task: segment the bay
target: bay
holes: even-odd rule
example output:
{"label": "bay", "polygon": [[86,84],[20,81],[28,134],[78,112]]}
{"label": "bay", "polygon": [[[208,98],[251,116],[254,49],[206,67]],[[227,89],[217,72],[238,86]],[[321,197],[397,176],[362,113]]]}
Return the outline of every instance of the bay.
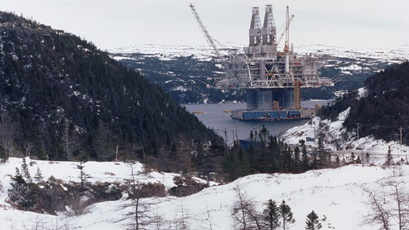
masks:
{"label": "bay", "polygon": [[[226,140],[228,144],[232,143],[234,139],[248,139],[250,135],[250,131],[259,131],[263,126],[273,135],[277,135],[293,127],[302,125],[308,122],[310,120],[293,120],[269,122],[264,121],[241,121],[230,118],[230,110],[244,109],[247,107],[246,103],[223,103],[221,104],[188,104],[184,105],[187,111],[192,113],[205,125],[209,128],[214,130],[215,132]],[[322,105],[328,102],[319,100],[314,100],[312,101],[306,101],[301,103],[304,108],[312,108],[316,105]]]}

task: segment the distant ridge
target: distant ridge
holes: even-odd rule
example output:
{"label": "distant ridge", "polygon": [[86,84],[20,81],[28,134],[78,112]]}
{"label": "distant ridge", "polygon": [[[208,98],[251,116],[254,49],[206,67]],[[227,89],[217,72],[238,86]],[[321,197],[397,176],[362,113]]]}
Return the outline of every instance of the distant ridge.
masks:
{"label": "distant ridge", "polygon": [[[181,103],[218,103],[226,101],[245,101],[246,97],[242,90],[219,90],[215,89],[217,78],[224,74],[221,64],[215,57],[212,50],[209,46],[176,45],[140,44],[131,46],[109,50],[111,56],[130,68],[140,71],[146,79],[159,85],[177,101]],[[337,79],[334,87],[311,89],[303,89],[301,95],[304,100],[313,99],[332,99],[337,91],[342,91],[361,87],[366,78],[394,63],[401,63],[409,58],[409,46],[402,46],[389,49],[353,49],[342,47],[337,47],[316,44],[312,45],[302,45],[294,47],[297,55],[314,54],[326,63],[321,70],[321,76]],[[220,50],[223,55],[228,55],[230,51],[242,52],[242,47],[238,45],[230,45]]]}
{"label": "distant ridge", "polygon": [[[395,63],[399,63],[405,60],[409,60],[409,44],[389,48],[357,49],[345,47],[330,46],[322,44],[311,44],[309,45],[299,45],[295,47],[296,53],[302,54],[315,53],[322,55],[328,55],[347,58],[366,57],[371,57],[378,60],[383,60]],[[209,60],[216,57],[211,47],[206,45],[175,45],[153,44],[140,44],[126,47],[120,47],[108,50],[108,52],[112,54],[114,58],[118,57],[120,60],[121,54],[128,54],[137,53],[156,56],[165,60],[172,58],[190,56],[192,55],[199,60]],[[244,45],[235,44],[230,46],[224,46],[219,48],[223,55],[228,55],[229,51],[242,52]]]}

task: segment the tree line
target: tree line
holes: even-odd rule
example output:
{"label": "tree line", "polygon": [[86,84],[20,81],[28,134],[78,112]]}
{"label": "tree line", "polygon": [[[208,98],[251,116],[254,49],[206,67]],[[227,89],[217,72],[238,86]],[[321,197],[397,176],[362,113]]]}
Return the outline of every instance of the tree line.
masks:
{"label": "tree line", "polygon": [[250,134],[250,145],[247,149],[242,147],[239,141],[236,141],[225,156],[223,163],[223,169],[228,178],[232,180],[248,175],[258,173],[274,173],[278,172],[285,173],[301,173],[309,170],[328,167],[332,164],[329,153],[324,151],[324,147],[322,144],[322,137],[320,140],[318,149],[311,154],[307,152],[307,148],[304,140],[300,140],[299,145],[293,147],[280,140],[276,137],[271,135],[267,129],[263,126],[260,130],[255,132],[251,131]]}

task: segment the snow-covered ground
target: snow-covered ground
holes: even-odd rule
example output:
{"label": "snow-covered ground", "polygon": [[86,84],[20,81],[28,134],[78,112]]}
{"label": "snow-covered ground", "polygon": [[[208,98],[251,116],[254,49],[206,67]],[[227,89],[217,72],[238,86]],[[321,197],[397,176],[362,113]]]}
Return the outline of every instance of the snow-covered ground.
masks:
{"label": "snow-covered ground", "polygon": [[[319,129],[325,130],[325,148],[335,150],[342,149],[334,153],[344,157],[352,152],[357,155],[370,153],[370,162],[362,164],[354,164],[332,169],[315,170],[300,174],[259,174],[247,176],[227,184],[210,183],[210,187],[190,196],[178,198],[172,196],[145,198],[140,201],[149,206],[149,218],[160,220],[157,225],[151,225],[145,229],[180,229],[183,222],[190,229],[210,229],[217,230],[234,229],[232,214],[232,206],[238,200],[235,188],[240,187],[241,192],[251,199],[260,214],[265,207],[265,203],[270,199],[279,203],[284,200],[292,209],[296,222],[288,229],[304,229],[306,216],[313,210],[322,218],[325,216],[322,229],[336,229],[349,230],[353,229],[372,230],[378,227],[370,225],[362,225],[363,221],[373,210],[368,205],[368,193],[364,192],[364,188],[369,188],[375,192],[389,193],[390,189],[380,186],[390,179],[402,183],[409,180],[409,165],[384,166],[389,147],[395,163],[403,159],[406,164],[409,146],[401,146],[395,142],[386,143],[368,136],[355,141],[352,135],[346,135],[342,125],[349,113],[349,108],[339,115],[337,121],[321,120],[317,116],[303,126],[295,127],[282,134],[280,138],[291,144],[297,144],[300,139],[308,140],[305,145],[316,148],[317,142],[313,140]],[[62,212],[56,216],[16,210],[7,201],[11,178],[15,173],[15,168],[21,168],[22,158],[11,158],[5,163],[0,165],[0,229],[22,230],[31,229],[88,229],[92,230],[113,229],[127,229],[128,220],[124,220],[125,215],[133,210],[125,193],[120,200],[96,203],[86,208],[84,214],[75,216]],[[88,182],[94,183],[103,182],[112,182],[123,183],[131,178],[131,164],[121,162],[90,162],[85,163],[84,172],[89,175]],[[31,160],[26,157],[31,175],[35,175],[38,167],[45,179],[52,176],[65,182],[80,182],[80,174],[77,162],[62,162]],[[167,190],[175,186],[173,179],[176,174],[151,171],[147,174],[142,164],[136,162],[133,167],[139,183],[162,183]],[[396,218],[391,218],[391,226],[396,227]],[[388,201],[388,206],[393,207],[393,201]],[[348,136],[344,141],[340,136]]]}
{"label": "snow-covered ground", "polygon": [[[383,140],[378,140],[373,136],[369,136],[356,139],[355,134],[347,134],[345,129],[342,125],[349,113],[349,108],[341,113],[340,113],[336,121],[322,120],[318,117],[315,117],[305,124],[301,126],[293,127],[280,135],[280,139],[289,144],[297,145],[301,139],[306,141],[306,145],[311,148],[318,148],[318,137],[320,132],[323,132],[324,136],[324,148],[338,155],[341,159],[354,153],[357,158],[358,155],[362,159],[368,152],[371,157],[371,163],[378,165],[385,164],[387,152],[390,150],[395,162],[402,160],[408,163],[409,155],[409,146],[403,145],[396,141],[387,142]],[[359,89],[359,96],[363,97],[367,92],[363,89]]]}
{"label": "snow-covered ground", "polygon": [[[243,192],[253,199],[256,209],[260,212],[265,208],[264,204],[269,198],[279,203],[283,200],[292,208],[296,221],[289,229],[304,229],[306,215],[313,210],[321,217],[326,216],[326,220],[323,224],[323,229],[374,229],[374,226],[361,226],[362,218],[371,211],[365,203],[367,197],[361,187],[376,187],[378,181],[391,177],[409,180],[409,166],[404,165],[399,168],[399,175],[396,168],[384,168],[375,166],[349,165],[340,168],[310,171],[302,174],[258,174],[245,177],[228,184],[213,186],[191,196],[180,198],[173,197],[153,198],[142,199],[146,203],[150,203],[151,215],[161,216],[160,228],[153,226],[147,229],[179,229],[182,217],[189,229],[234,229],[231,208],[237,198],[234,188],[240,186]],[[5,202],[10,181],[10,176],[14,175],[15,167],[20,167],[22,159],[11,158],[7,163],[0,165],[1,186],[0,199],[0,229],[24,230],[29,229],[126,229],[126,221],[120,221],[133,208],[124,208],[130,201],[124,197],[116,201],[102,202],[89,206],[85,214],[78,216],[68,216],[62,212],[57,216],[16,210]],[[130,177],[130,168],[129,164],[114,162],[87,162],[84,169],[86,173],[91,175],[90,181],[116,181],[120,182]],[[52,162],[32,160],[28,160],[30,170],[33,176],[39,166],[45,179],[52,175],[57,178],[66,181],[79,181],[77,163],[71,162]],[[173,174],[152,173],[148,176],[138,172],[138,178],[142,181],[157,181],[164,182],[168,188],[172,185]],[[143,170],[138,163],[136,169]]]}

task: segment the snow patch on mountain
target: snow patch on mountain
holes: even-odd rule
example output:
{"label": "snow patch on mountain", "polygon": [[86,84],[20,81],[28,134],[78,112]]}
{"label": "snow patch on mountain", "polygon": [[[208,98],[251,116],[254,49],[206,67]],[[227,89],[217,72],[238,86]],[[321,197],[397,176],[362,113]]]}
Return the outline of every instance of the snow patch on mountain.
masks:
{"label": "snow patch on mountain", "polygon": [[358,89],[358,93],[357,97],[358,97],[357,99],[363,98],[368,96],[368,90],[364,87]]}

